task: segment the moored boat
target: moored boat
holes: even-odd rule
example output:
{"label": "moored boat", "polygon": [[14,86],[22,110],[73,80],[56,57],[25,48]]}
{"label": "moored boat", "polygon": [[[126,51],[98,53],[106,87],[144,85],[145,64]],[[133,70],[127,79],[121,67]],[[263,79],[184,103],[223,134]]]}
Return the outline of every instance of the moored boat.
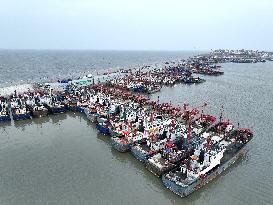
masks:
{"label": "moored boat", "polygon": [[[179,167],[164,175],[162,177],[163,184],[169,189],[176,194],[182,197],[187,196],[196,190],[208,183],[220,174],[229,167],[245,153],[244,146],[251,140],[253,136],[252,132],[248,129],[244,129],[240,128],[232,132],[232,134],[226,135],[222,140],[218,141],[208,138],[202,143],[200,145],[195,151],[200,154],[190,156],[188,159],[181,163]],[[197,149],[202,148],[199,150]]]}
{"label": "moored boat", "polygon": [[17,96],[16,92],[15,95],[12,97],[10,105],[11,105],[11,111],[13,120],[17,121],[18,120],[22,120],[31,119],[31,113],[29,109],[28,109],[24,100],[23,100],[22,96]]}
{"label": "moored boat", "polygon": [[10,121],[11,119],[11,118],[9,114],[10,113],[6,113],[2,112],[0,114],[0,122]]}
{"label": "moored boat", "polygon": [[105,135],[109,134],[109,123],[105,122],[107,123],[104,122],[102,123],[97,123],[96,126],[97,130],[101,133]]}
{"label": "moored boat", "polygon": [[18,120],[22,120],[31,119],[31,112],[25,107],[13,107],[12,110],[12,114],[13,120],[17,121]]}
{"label": "moored boat", "polygon": [[114,148],[120,152],[125,152],[130,151],[131,147],[132,146],[136,144],[140,143],[145,140],[145,136],[143,133],[139,132],[134,132],[136,133],[125,131],[121,131],[121,133],[117,134],[119,135],[115,137],[111,137],[111,141]]}
{"label": "moored boat", "polygon": [[7,99],[3,98],[0,97],[0,122],[10,121],[11,120],[9,107]]}
{"label": "moored boat", "polygon": [[54,103],[46,104],[45,106],[49,111],[51,114],[61,114],[66,112],[66,110],[67,110],[65,105],[60,103],[61,102],[58,102]]}
{"label": "moored boat", "polygon": [[112,145],[117,151],[122,152],[126,152],[130,150],[131,145],[125,137],[111,137],[111,143]]}
{"label": "moored boat", "polygon": [[42,117],[47,116],[49,112],[47,108],[43,105],[35,105],[33,106],[28,106],[29,109],[33,117]]}
{"label": "moored boat", "polygon": [[93,107],[86,107],[84,110],[84,112],[88,120],[94,123],[98,122],[97,121],[97,117],[98,117],[97,111],[95,106],[91,106]]}

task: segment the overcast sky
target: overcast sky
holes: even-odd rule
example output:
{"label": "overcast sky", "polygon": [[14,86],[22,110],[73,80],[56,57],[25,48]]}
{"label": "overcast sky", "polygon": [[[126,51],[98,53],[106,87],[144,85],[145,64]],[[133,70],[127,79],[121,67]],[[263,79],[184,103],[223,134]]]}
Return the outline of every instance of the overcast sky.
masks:
{"label": "overcast sky", "polygon": [[273,50],[273,0],[0,0],[0,48],[13,49],[90,49],[135,50],[205,50],[220,48],[242,48],[268,50]]}

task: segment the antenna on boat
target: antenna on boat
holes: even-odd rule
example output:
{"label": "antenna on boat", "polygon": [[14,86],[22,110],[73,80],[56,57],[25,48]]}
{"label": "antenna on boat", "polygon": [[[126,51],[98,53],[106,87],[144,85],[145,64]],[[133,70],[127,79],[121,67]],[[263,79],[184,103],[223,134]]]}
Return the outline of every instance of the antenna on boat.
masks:
{"label": "antenna on boat", "polygon": [[237,131],[236,135],[237,133],[236,137],[238,140],[239,136],[239,133],[240,125],[238,121],[238,125],[237,123],[238,126]]}
{"label": "antenna on boat", "polygon": [[185,101],[183,104],[184,112],[186,111],[188,105]]}
{"label": "antenna on boat", "polygon": [[211,136],[210,134],[207,138],[207,149],[210,150],[211,148]]}
{"label": "antenna on boat", "polygon": [[124,98],[124,80],[122,80],[122,95]]}
{"label": "antenna on boat", "polygon": [[116,79],[114,79],[114,96],[116,96]]}
{"label": "antenna on boat", "polygon": [[[201,106],[199,107],[203,108],[207,106],[208,105],[207,102],[203,102],[205,103]],[[204,111],[202,108],[201,113],[201,121],[203,119]]]}
{"label": "antenna on boat", "polygon": [[223,113],[224,109],[223,104],[220,109],[220,118],[219,119],[221,124],[223,117]]}
{"label": "antenna on boat", "polygon": [[130,81],[130,71],[127,77],[127,85],[129,85]]}
{"label": "antenna on boat", "polygon": [[153,122],[153,113],[151,111],[150,116],[150,122]]}
{"label": "antenna on boat", "polygon": [[187,137],[188,147],[189,145],[189,144],[191,136],[191,116],[189,116],[188,125],[187,133]]}

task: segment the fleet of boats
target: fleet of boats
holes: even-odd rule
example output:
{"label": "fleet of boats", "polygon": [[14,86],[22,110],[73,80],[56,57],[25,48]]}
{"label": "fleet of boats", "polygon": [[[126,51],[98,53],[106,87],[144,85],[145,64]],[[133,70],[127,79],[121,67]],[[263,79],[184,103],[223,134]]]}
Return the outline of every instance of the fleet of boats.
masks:
{"label": "fleet of boats", "polygon": [[96,128],[100,134],[108,135],[114,148],[120,152],[131,152],[136,159],[142,162],[148,170],[158,177],[161,177],[163,183],[166,187],[179,196],[184,197],[203,186],[222,172],[238,159],[244,152],[244,148],[254,135],[250,129],[238,127],[223,118],[222,111],[219,118],[202,112],[207,103],[198,107],[191,107],[187,104],[179,105],[150,100],[148,94],[160,91],[162,86],[168,86],[177,83],[200,83],[205,81],[198,77],[193,77],[191,73],[200,73],[210,75],[219,75],[223,74],[218,67],[211,64],[199,66],[194,60],[189,66],[194,66],[194,69],[187,69],[183,64],[174,66],[169,63],[161,69],[145,68],[136,71],[128,70],[120,75],[107,78],[104,82],[96,83],[92,76],[88,76],[82,80],[72,81],[64,80],[60,83],[64,89],[54,89],[49,85],[37,87],[34,91],[28,91],[21,93],[15,91],[12,95],[0,98],[0,121],[25,120],[34,117],[43,117],[50,114],[59,114],[69,111],[75,111],[83,113],[87,119],[96,124]]}
{"label": "fleet of boats", "polygon": [[217,121],[216,117],[203,113],[197,108],[192,108],[187,105],[180,106],[176,106],[169,103],[161,103],[149,100],[147,96],[138,94],[130,91],[126,91],[122,88],[111,87],[106,84],[95,84],[80,86],[68,84],[67,89],[62,92],[46,91],[26,92],[22,94],[15,93],[8,98],[1,98],[1,104],[0,108],[1,116],[1,121],[11,120],[11,115],[14,120],[24,120],[33,117],[41,117],[51,114],[58,114],[63,113],[69,110],[78,111],[84,113],[89,121],[96,123],[97,131],[105,135],[109,135],[112,144],[115,149],[121,152],[131,152],[139,161],[143,162],[147,169],[162,179],[165,186],[175,193],[181,196],[186,196],[202,186],[229,166],[239,157],[244,147],[252,138],[252,133],[249,129],[245,129],[233,126],[230,122],[221,119]]}

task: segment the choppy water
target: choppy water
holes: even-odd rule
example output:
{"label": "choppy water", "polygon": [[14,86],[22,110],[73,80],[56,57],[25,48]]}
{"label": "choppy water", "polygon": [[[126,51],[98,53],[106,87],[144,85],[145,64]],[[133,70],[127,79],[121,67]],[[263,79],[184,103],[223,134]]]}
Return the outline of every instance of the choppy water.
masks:
{"label": "choppy water", "polygon": [[[143,165],[132,157],[130,153],[119,153],[110,147],[109,137],[98,135],[94,125],[88,122],[83,115],[72,113],[33,120],[0,125],[0,205],[6,205],[81,204],[178,204],[194,204],[198,205],[209,204],[273,204],[273,174],[272,153],[273,140],[272,136],[273,96],[273,62],[263,64],[225,64],[223,68],[225,72],[224,76],[214,77],[206,77],[206,83],[197,85],[179,85],[172,87],[165,87],[159,95],[161,101],[171,101],[177,103],[187,102],[196,106],[209,102],[208,107],[203,111],[218,115],[220,106],[224,104],[225,110],[224,116],[236,123],[240,122],[241,126],[250,127],[254,132],[254,139],[247,147],[247,155],[218,178],[203,188],[184,199],[178,197],[164,187],[160,180],[147,171]],[[145,54],[139,54],[129,53],[131,64],[137,64],[148,63],[147,59],[159,60],[173,56],[178,57],[173,53],[155,53],[153,58]],[[143,61],[134,61],[139,56],[143,55]],[[66,61],[59,56],[56,61]],[[77,59],[70,59],[76,66]],[[6,69],[1,61],[2,69]],[[151,96],[156,99],[158,94]],[[38,64],[44,66],[43,61]],[[53,63],[45,61],[47,65]],[[124,61],[119,63],[124,66]],[[118,67],[118,60],[115,61]]]}

